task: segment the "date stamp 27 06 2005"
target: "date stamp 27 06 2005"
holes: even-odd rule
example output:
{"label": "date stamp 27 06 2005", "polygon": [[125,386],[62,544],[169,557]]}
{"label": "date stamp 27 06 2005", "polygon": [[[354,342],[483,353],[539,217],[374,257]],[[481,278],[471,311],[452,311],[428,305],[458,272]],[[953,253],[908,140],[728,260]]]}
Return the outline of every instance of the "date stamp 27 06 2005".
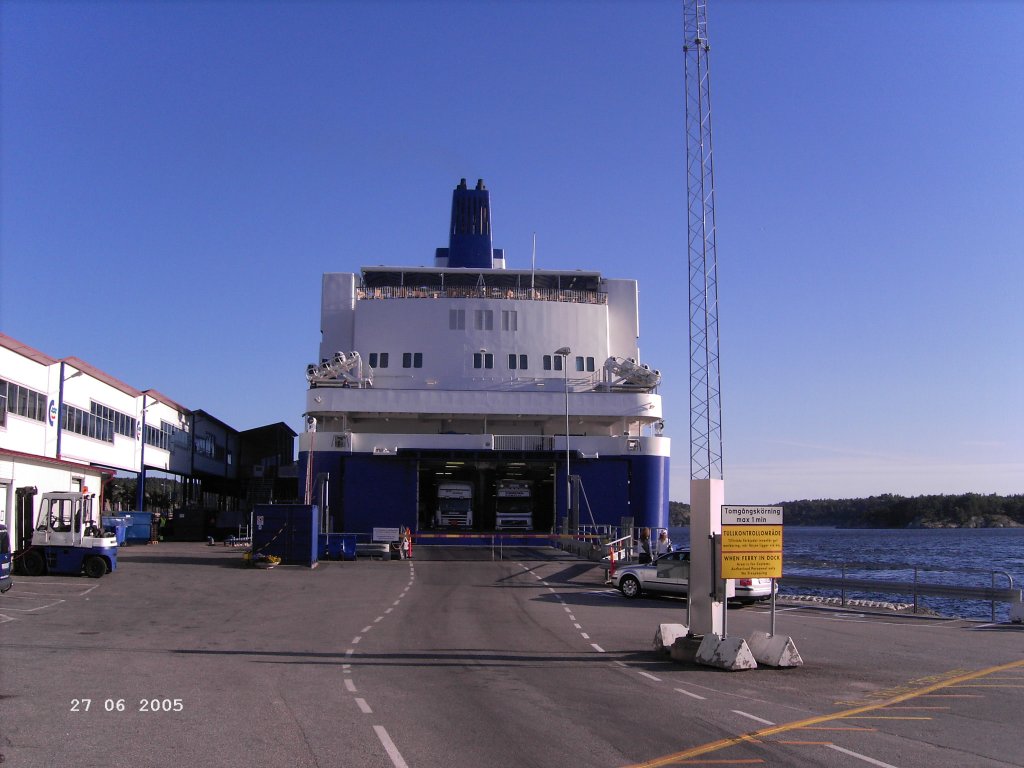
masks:
{"label": "date stamp 27 06 2005", "polygon": [[121,713],[131,711],[146,713],[168,713],[184,711],[184,700],[179,698],[144,698],[138,699],[135,705],[123,698],[107,698],[102,700],[87,698],[76,698],[71,700],[70,711],[74,713],[87,713],[91,711],[110,713]]}

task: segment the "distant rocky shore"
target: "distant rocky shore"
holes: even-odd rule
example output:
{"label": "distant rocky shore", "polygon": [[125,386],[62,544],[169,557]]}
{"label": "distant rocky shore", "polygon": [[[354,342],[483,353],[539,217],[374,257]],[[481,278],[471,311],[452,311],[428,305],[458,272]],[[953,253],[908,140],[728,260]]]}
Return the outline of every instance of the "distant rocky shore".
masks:
{"label": "distant rocky shore", "polygon": [[[968,493],[966,494],[907,497],[889,494],[859,499],[821,499],[783,502],[785,525],[847,528],[903,528],[926,529],[953,528],[1024,528],[1024,495],[999,496]],[[684,526],[689,524],[689,505],[670,501],[670,526]]]}
{"label": "distant rocky shore", "polygon": [[947,520],[925,519],[916,519],[907,524],[907,528],[927,529],[950,528],[1023,528],[1024,524],[1020,523],[1006,515],[1000,514],[973,516],[961,522]]}

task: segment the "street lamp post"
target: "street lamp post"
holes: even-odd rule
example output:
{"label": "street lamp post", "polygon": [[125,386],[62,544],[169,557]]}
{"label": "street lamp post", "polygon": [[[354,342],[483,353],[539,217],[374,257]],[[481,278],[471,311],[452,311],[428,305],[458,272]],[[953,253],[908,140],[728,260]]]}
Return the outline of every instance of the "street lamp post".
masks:
{"label": "street lamp post", "polygon": [[567,345],[556,350],[554,354],[563,358],[563,369],[565,400],[565,428],[566,450],[566,501],[567,519],[571,519],[571,484],[570,461],[569,428],[569,394],[567,372],[568,374],[568,357],[571,353],[571,349]]}
{"label": "street lamp post", "polygon": [[147,403],[146,405],[147,394],[143,392],[143,406],[141,410],[141,421],[140,436],[141,440],[140,449],[140,471],[137,482],[136,505],[136,510],[140,511],[144,511],[145,469],[146,420]]}

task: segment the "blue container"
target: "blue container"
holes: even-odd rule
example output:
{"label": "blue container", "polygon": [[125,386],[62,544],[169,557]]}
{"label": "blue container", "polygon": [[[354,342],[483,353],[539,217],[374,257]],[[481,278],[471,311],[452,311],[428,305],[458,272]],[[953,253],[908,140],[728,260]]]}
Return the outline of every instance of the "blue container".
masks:
{"label": "blue container", "polygon": [[319,533],[318,550],[320,559],[329,560],[354,560],[356,556],[356,534],[330,533]]}
{"label": "blue container", "polygon": [[142,543],[149,542],[152,537],[152,513],[148,512],[132,511],[124,513],[124,517],[128,520],[128,525],[125,539],[127,543]]}
{"label": "blue container", "polygon": [[102,527],[106,530],[114,530],[117,543],[120,546],[125,544],[127,533],[130,523],[127,518],[118,516],[102,516],[101,521]]}
{"label": "blue container", "polygon": [[314,505],[281,504],[277,505],[256,505],[253,510],[252,546],[255,555],[274,555],[280,557],[283,564],[300,565],[314,567],[318,561],[319,545],[319,509]]}

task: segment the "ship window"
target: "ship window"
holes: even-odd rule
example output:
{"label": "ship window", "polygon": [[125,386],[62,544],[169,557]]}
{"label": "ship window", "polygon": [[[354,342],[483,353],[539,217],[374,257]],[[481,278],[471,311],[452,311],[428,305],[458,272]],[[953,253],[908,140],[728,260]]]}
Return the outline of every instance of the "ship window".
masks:
{"label": "ship window", "polygon": [[502,310],[501,314],[502,326],[502,331],[510,331],[514,332],[518,330],[517,314],[517,310]]}
{"label": "ship window", "polygon": [[412,365],[412,354],[407,352],[403,354],[403,363],[402,361],[403,368],[410,368]]}
{"label": "ship window", "polygon": [[508,368],[514,370],[517,366],[517,354],[508,354]]}
{"label": "ship window", "polygon": [[478,369],[482,368],[491,369],[493,368],[493,353],[474,353],[474,368]]}
{"label": "ship window", "polygon": [[524,370],[528,368],[528,356],[525,354],[519,354],[519,369]]}
{"label": "ship window", "polygon": [[371,368],[387,368],[389,364],[389,353],[385,352],[381,353],[369,353],[369,363]]}
{"label": "ship window", "polygon": [[574,359],[576,360],[576,371],[584,371],[584,359],[582,356],[578,356]]}
{"label": "ship window", "polygon": [[403,353],[403,360],[402,364],[403,368],[422,368],[422,362],[423,358],[422,353],[418,352],[416,353]]}
{"label": "ship window", "polygon": [[528,368],[528,355],[524,354],[509,354],[508,359],[508,365],[510,370],[524,370]]}
{"label": "ship window", "polygon": [[474,310],[474,326],[476,330],[493,330],[493,310]]}
{"label": "ship window", "polygon": [[450,309],[449,314],[449,328],[452,330],[465,330],[465,309]]}
{"label": "ship window", "polygon": [[595,357],[586,357],[586,368],[588,372],[595,372]]}
{"label": "ship window", "polygon": [[374,352],[369,354],[369,364],[371,368],[376,368],[378,365],[378,353]]}
{"label": "ship window", "polygon": [[552,370],[552,355],[544,355],[542,364],[544,370]]}
{"label": "ship window", "polygon": [[561,356],[543,355],[543,370],[552,370],[561,371],[563,366],[563,361]]}

